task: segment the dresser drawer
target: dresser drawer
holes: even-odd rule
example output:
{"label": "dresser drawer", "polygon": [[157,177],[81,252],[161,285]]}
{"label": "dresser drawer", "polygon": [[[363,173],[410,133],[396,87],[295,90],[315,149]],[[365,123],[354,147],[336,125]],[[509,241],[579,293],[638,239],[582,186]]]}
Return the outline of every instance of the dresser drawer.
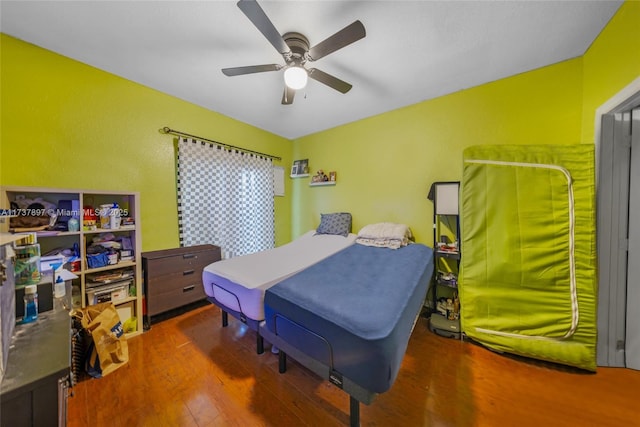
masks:
{"label": "dresser drawer", "polygon": [[164,293],[156,295],[148,301],[148,314],[152,316],[207,298],[201,282],[199,282],[179,288],[170,290]]}
{"label": "dresser drawer", "polygon": [[147,306],[147,316],[151,316],[171,310],[206,298],[202,281],[202,270],[208,265],[221,259],[220,247],[212,245],[199,245],[197,246],[146,252],[142,254],[145,291]]}
{"label": "dresser drawer", "polygon": [[157,277],[149,278],[147,282],[148,296],[152,298],[157,295],[163,294],[171,290],[180,289],[191,284],[196,283],[202,288],[202,269],[193,269],[182,272],[175,273]]}
{"label": "dresser drawer", "polygon": [[146,266],[148,272],[147,277],[151,278],[160,277],[170,274],[186,271],[193,271],[198,269],[202,270],[207,265],[217,260],[214,251],[202,251],[197,253],[183,254],[148,260]]}

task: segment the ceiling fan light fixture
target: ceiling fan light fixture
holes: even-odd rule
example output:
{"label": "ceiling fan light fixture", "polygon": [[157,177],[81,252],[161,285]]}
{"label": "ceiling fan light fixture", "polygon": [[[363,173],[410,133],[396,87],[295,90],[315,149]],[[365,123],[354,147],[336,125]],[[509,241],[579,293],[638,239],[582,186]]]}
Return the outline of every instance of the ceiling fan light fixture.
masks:
{"label": "ceiling fan light fixture", "polygon": [[289,106],[293,101],[296,91],[305,87],[309,77],[341,93],[346,93],[351,89],[352,85],[316,68],[305,69],[304,65],[309,61],[314,62],[367,36],[364,26],[359,19],[310,48],[309,40],[302,34],[297,32],[287,32],[281,35],[264,11],[257,0],[241,0],[236,3],[238,7],[269,42],[282,56],[285,65],[270,64],[225,68],[221,70],[225,76],[234,76],[273,71],[283,71],[285,88],[281,103]]}
{"label": "ceiling fan light fixture", "polygon": [[294,90],[298,90],[303,88],[306,86],[308,79],[308,75],[307,71],[303,68],[298,66],[291,66],[285,70],[284,75],[284,80],[286,85],[290,88]]}

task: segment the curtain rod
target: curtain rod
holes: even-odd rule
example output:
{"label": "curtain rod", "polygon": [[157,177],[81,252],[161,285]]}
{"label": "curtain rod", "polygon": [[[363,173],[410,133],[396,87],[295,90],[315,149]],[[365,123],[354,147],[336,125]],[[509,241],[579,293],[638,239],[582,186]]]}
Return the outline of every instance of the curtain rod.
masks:
{"label": "curtain rod", "polygon": [[166,134],[170,134],[178,136],[184,136],[193,138],[222,146],[228,148],[236,149],[243,152],[255,154],[267,157],[273,159],[277,160],[281,160],[281,157],[276,156],[247,149],[223,143],[205,138],[172,129],[168,127],[163,127],[162,132]]}

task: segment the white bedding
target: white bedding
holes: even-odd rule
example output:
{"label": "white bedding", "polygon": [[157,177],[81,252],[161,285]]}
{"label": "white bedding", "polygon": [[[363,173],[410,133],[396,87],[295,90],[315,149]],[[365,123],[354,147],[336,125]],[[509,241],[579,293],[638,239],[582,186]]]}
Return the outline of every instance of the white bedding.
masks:
{"label": "white bedding", "polygon": [[272,249],[216,262],[205,267],[203,271],[203,283],[206,294],[231,310],[243,313],[248,318],[259,321],[264,320],[264,294],[265,290],[288,277],[353,244],[356,238],[356,234],[350,234],[346,237],[338,235],[317,235],[315,230],[311,230],[288,244]]}
{"label": "white bedding", "polygon": [[368,246],[383,247],[395,249],[408,245],[412,235],[408,226],[404,224],[400,224],[384,222],[384,223],[369,224],[363,227],[359,232],[355,243],[357,243]]}

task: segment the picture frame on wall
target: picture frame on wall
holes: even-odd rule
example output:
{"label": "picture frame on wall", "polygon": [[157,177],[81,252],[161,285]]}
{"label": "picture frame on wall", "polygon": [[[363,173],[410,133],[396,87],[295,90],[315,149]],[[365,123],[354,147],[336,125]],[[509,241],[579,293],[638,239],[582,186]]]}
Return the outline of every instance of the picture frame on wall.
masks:
{"label": "picture frame on wall", "polygon": [[309,174],[308,159],[304,159],[300,161],[299,167],[298,174],[305,174],[305,175]]}
{"label": "picture frame on wall", "polygon": [[309,172],[308,159],[304,159],[300,160],[295,160],[292,166],[291,171],[291,176],[307,176]]}

